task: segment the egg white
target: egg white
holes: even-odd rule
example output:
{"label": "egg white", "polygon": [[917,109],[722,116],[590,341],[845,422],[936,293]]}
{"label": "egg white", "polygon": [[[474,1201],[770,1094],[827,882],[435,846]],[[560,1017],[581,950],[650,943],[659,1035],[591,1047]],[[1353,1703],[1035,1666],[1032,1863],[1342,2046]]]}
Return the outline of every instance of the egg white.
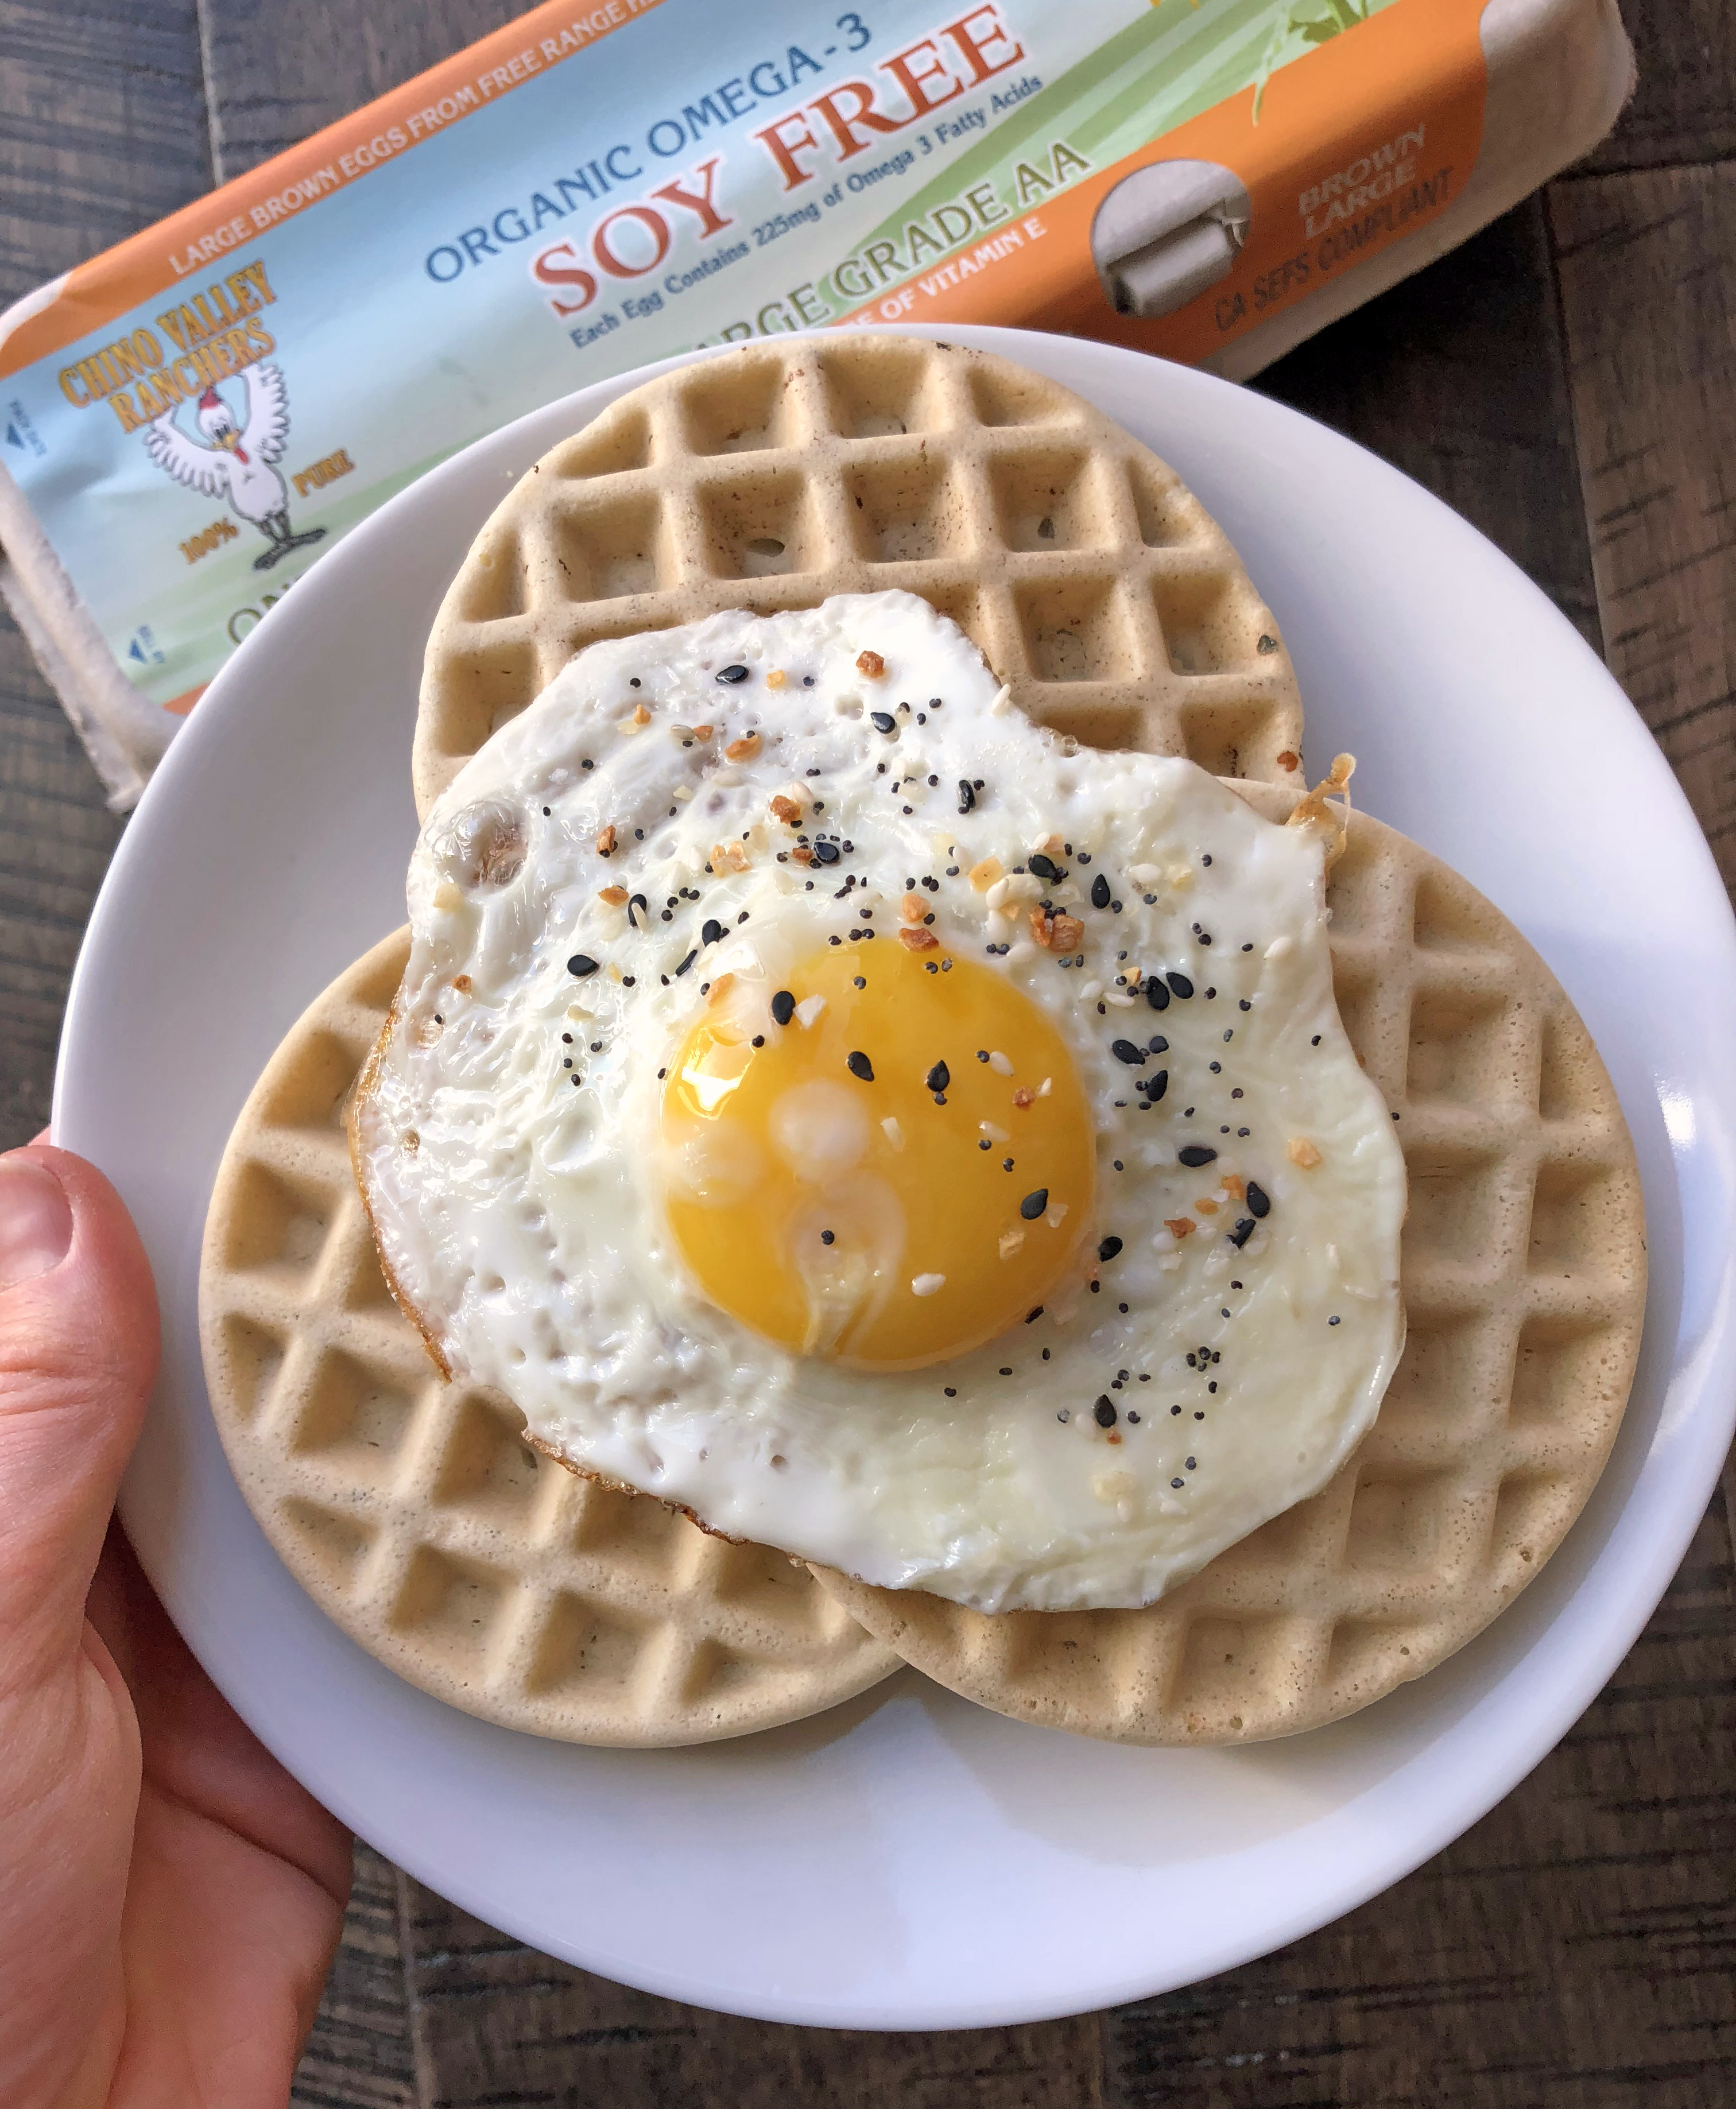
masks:
{"label": "egg white", "polygon": [[[682,629],[592,645],[467,765],[430,815],[409,868],[412,960],[355,1128],[357,1163],[387,1267],[459,1377],[504,1393],[537,1437],[579,1464],[691,1510],[709,1525],[893,1587],[916,1587],[985,1610],[1141,1605],[1328,1480],[1369,1425],[1403,1347],[1398,1253],[1406,1181],[1389,1113],[1349,1047],[1332,995],[1319,839],[1270,824],[1187,761],[1072,748],[1019,714],[963,634],[912,595],[884,593],[765,618],[729,612]],[[1098,1284],[970,1355],[913,1373],[867,1372],[785,1353],[711,1306],[687,1279],[662,1221],[655,1176],[658,1080],[718,973],[762,975],[771,987],[872,905],[887,944],[906,877],[935,875],[937,930],[954,949],[1010,977],[1065,1032],[1096,1114],[1100,1217],[1091,1236],[1123,1241]],[[803,820],[852,845],[842,867],[803,869],[767,801],[795,788],[824,807]],[[1259,1182],[1272,1208],[1237,1247],[1235,1205],[1208,1219],[1194,1205],[1227,1170]],[[1084,964],[1064,966],[1028,932],[1031,893],[1083,921]],[[1111,1041],[1169,1039],[1167,1095],[1147,1109]],[[1197,991],[1155,1014],[1128,981],[1165,969],[1186,973]],[[1014,873],[1051,835],[1070,845],[1060,886]],[[992,856],[1010,883],[979,892],[966,874]],[[707,871],[714,845],[733,843],[747,869]],[[1189,1142],[1220,1152],[1205,1173],[1178,1163]],[[613,883],[644,898],[628,910],[599,899]],[[1311,1169],[1291,1161],[1293,1137],[1319,1153]],[[1099,873],[1119,906],[1089,905]]]}

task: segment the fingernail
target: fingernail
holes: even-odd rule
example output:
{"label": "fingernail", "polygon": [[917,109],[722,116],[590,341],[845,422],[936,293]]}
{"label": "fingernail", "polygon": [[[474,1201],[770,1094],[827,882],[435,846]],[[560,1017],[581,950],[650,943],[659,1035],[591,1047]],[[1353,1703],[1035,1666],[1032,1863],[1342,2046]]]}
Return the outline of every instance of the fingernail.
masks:
{"label": "fingernail", "polygon": [[0,1292],[50,1271],[66,1258],[72,1240],[74,1217],[59,1180],[39,1161],[19,1154],[0,1156]]}

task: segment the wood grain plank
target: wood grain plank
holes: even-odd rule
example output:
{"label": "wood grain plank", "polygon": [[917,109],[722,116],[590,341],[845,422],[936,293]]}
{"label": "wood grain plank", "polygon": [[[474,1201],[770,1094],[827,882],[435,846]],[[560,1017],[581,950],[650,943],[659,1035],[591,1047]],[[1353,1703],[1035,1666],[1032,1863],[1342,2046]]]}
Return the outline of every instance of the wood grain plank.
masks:
{"label": "wood grain plank", "polygon": [[1610,1685],[1558,1749],[1492,1813],[1410,1879],[1327,1929],[1273,1956],[1205,1984],[1108,2016],[1105,2093],[1113,2109],[1268,2109],[1326,2102],[1381,2109],[1703,2109],[1730,2098],[1736,2058],[1736,1574],[1716,1503],[1662,1606]]}
{"label": "wood grain plank", "polygon": [[1255,386],[1342,431],[1402,469],[1455,508],[1515,560],[1598,649],[1600,643],[1587,535],[1580,507],[1564,345],[1542,205],[1534,197],[1433,265],[1307,342],[1261,376]]}
{"label": "wood grain plank", "polygon": [[1609,138],[1581,165],[1601,172],[1727,158],[1736,151],[1736,105],[1729,89],[1736,74],[1736,17],[1725,0],[1622,0],[1621,11],[1636,53],[1638,88]]}
{"label": "wood grain plank", "polygon": [[88,760],[8,616],[0,610],[0,1149],[27,1142],[47,1121],[56,1053],[68,982],[90,907],[122,825],[108,811]]}
{"label": "wood grain plank", "polygon": [[206,63],[215,163],[220,180],[230,179],[524,12],[518,0],[419,0],[417,5],[354,4],[354,0],[282,0],[264,6],[253,0],[210,0],[206,8]]}
{"label": "wood grain plank", "polygon": [[[75,11],[51,4],[0,0],[0,305],[15,298],[200,193],[210,182],[194,0],[91,0]],[[119,831],[84,754],[9,617],[0,612],[0,1148],[25,1141],[47,1121],[54,1058],[68,979],[86,918]]]}
{"label": "wood grain plank", "polygon": [[659,2109],[672,2102],[716,2105],[717,2109],[787,2109],[787,2104],[827,2104],[827,2109],[1103,2109],[1097,2019],[945,2034],[826,2031],[759,2023],[707,2012],[626,1989],[536,1954],[412,1884],[411,1975],[419,2050],[434,2082],[426,2109],[494,2109],[494,2104],[560,2105],[563,2109]]}
{"label": "wood grain plank", "polygon": [[0,0],[0,301],[2,305],[185,203],[210,187],[211,174],[199,52],[197,0],[84,0],[75,9],[51,0]]}
{"label": "wood grain plank", "polygon": [[1596,580],[1612,668],[1659,740],[1707,834],[1727,883],[1736,882],[1736,367],[1729,353],[1736,304],[1729,262],[1736,255],[1736,168],[1724,165],[1578,179],[1553,187],[1548,202],[1572,355],[1570,373]]}
{"label": "wood grain plank", "polygon": [[353,1884],[341,1947],[291,2094],[295,2109],[421,2109],[401,1947],[401,1924],[406,1878],[373,1849],[359,1844],[355,1849]]}

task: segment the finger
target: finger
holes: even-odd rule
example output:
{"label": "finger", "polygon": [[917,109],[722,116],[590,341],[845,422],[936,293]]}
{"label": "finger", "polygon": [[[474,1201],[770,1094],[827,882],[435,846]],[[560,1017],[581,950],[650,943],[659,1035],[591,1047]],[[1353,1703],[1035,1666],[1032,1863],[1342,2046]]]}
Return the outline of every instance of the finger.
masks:
{"label": "finger", "polygon": [[16,1688],[67,1661],[78,1645],[85,1599],[121,1474],[137,1437],[159,1352],[156,1296],[141,1244],[118,1194],[96,1168],[65,1150],[34,1145],[0,1156],[0,1677]]}
{"label": "finger", "polygon": [[350,1833],[279,1765],[222,1697],[193,1656],[160,1605],[117,1520],[111,1524],[88,1600],[89,1617],[132,1692],[140,1725],[147,1784],[185,1809],[194,1811],[297,1868],[343,1908],[351,1878],[351,1844]]}

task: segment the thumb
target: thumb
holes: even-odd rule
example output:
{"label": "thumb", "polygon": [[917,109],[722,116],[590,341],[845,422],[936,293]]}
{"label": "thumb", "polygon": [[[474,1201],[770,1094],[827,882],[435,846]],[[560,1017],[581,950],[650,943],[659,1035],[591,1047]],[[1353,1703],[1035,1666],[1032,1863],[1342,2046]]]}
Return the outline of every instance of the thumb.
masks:
{"label": "thumb", "polygon": [[119,1195],[95,1167],[68,1152],[35,1145],[0,1156],[0,1655],[10,1682],[26,1686],[67,1660],[79,1642],[85,1601],[121,1474],[136,1440],[159,1353],[156,1294],[142,1248]]}

